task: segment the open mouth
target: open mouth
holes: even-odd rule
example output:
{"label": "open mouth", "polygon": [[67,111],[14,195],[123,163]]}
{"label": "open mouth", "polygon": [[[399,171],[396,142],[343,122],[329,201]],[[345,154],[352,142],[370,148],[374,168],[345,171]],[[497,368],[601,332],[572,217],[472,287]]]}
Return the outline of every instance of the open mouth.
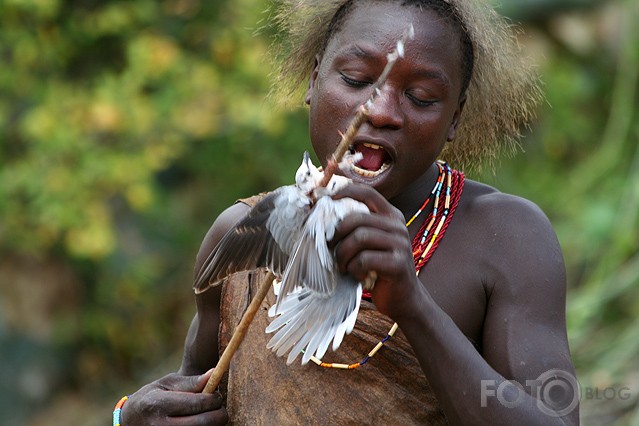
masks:
{"label": "open mouth", "polygon": [[392,160],[389,154],[382,146],[371,143],[359,143],[351,146],[351,153],[362,153],[362,159],[352,166],[352,169],[355,173],[365,177],[371,178],[379,175],[389,168]]}

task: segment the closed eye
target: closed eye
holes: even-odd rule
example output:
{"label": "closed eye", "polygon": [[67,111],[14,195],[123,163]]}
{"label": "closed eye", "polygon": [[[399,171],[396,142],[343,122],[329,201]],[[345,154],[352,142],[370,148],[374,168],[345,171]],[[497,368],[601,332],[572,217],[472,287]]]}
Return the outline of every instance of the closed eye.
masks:
{"label": "closed eye", "polygon": [[412,94],[407,92],[406,94],[405,94],[408,99],[416,105],[420,107],[426,107],[432,105],[437,101],[433,100],[424,100],[419,98]]}
{"label": "closed eye", "polygon": [[348,85],[352,87],[364,87],[369,85],[370,83],[367,81],[363,81],[354,79],[342,73],[340,73],[342,80]]}

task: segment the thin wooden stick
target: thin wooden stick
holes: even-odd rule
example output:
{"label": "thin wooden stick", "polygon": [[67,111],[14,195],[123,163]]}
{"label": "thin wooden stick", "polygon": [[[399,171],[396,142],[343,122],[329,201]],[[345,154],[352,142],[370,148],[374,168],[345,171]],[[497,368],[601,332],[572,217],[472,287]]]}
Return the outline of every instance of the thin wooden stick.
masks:
{"label": "thin wooden stick", "polygon": [[[387,63],[382,73],[372,88],[372,92],[367,102],[359,108],[356,114],[328,163],[323,179],[317,187],[326,187],[337,168],[339,163],[348,149],[353,139],[366,118],[369,110],[398,58],[404,57],[404,45],[406,41],[414,37],[414,30],[412,24],[404,33],[396,45],[395,50],[387,55]],[[225,349],[207,383],[202,393],[213,393],[230,365],[230,361],[244,339],[250,325],[269,290],[275,277],[273,273],[269,271],[239,323],[228,345]]]}
{"label": "thin wooden stick", "polygon": [[219,360],[202,393],[214,393],[229,366],[232,358],[235,353],[244,339],[250,325],[267,294],[276,276],[269,270],[264,279],[235,330],[230,341]]}

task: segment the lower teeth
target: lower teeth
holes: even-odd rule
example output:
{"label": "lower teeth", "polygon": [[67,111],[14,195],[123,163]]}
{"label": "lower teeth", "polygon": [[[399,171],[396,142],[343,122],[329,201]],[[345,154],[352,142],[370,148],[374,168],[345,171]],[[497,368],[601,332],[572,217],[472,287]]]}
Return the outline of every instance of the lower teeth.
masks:
{"label": "lower teeth", "polygon": [[390,166],[386,163],[384,163],[380,168],[380,169],[376,171],[372,171],[360,168],[354,165],[352,167],[354,172],[362,176],[372,178],[370,177],[375,177],[379,175],[385,171]]}

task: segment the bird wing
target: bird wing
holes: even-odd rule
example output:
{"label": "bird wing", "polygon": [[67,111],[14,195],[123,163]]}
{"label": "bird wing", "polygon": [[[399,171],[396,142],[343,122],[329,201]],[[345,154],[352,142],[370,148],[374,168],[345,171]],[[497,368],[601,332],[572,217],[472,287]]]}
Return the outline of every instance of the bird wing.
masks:
{"label": "bird wing", "polygon": [[[330,295],[335,291],[337,273],[333,254],[326,243],[333,238],[335,230],[340,221],[348,214],[355,211],[369,212],[367,206],[362,203],[349,198],[334,200],[328,196],[322,196],[316,203],[308,216],[299,240],[283,276],[281,293],[285,295],[291,293],[298,287],[303,286],[321,294]],[[282,302],[279,297],[278,305]]]}
{"label": "bird wing", "polygon": [[332,350],[337,350],[341,343],[345,334],[349,334],[353,329],[359,310],[362,292],[362,286],[353,278],[347,275],[339,274],[335,291],[329,297],[305,287],[299,287],[289,294],[279,294],[282,301],[281,306],[273,305],[269,310],[269,316],[280,315],[265,328],[267,333],[276,332],[266,346],[280,356],[288,352],[287,364],[291,364],[303,350],[302,364],[305,365],[314,354],[320,360],[324,355],[333,340]]}
{"label": "bird wing", "polygon": [[254,206],[240,222],[228,231],[208,256],[195,280],[194,289],[197,295],[218,284],[225,278],[234,273],[266,266],[272,271],[279,274],[283,272],[300,234],[310,207],[310,199],[294,186],[284,186],[268,194]]}
{"label": "bird wing", "polygon": [[295,247],[293,254],[282,279],[282,294],[292,293],[297,287],[306,287],[323,294],[329,294],[334,291],[335,283],[334,274],[335,270],[333,257],[328,247],[326,238],[327,228],[334,230],[336,219],[331,213],[330,197],[324,197],[319,200],[311,211],[305,224],[300,238]]}
{"label": "bird wing", "polygon": [[370,213],[367,205],[349,198],[334,200],[328,196],[320,198],[311,211],[305,224],[301,236],[284,274],[277,302],[269,311],[270,316],[280,315],[265,329],[267,333],[276,332],[267,345],[279,356],[289,352],[286,364],[291,364],[303,349],[302,364],[306,364],[314,354],[318,358],[323,357],[332,339],[334,351],[338,348],[344,336],[352,331],[359,309],[362,291],[362,285],[351,276],[339,273],[332,252],[326,243],[333,238],[336,227],[345,216],[352,212]]}

